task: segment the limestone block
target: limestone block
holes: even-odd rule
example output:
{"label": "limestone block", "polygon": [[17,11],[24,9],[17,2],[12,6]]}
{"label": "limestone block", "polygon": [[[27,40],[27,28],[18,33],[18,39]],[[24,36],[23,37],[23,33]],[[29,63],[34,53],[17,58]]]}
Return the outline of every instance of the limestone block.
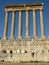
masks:
{"label": "limestone block", "polygon": [[17,54],[21,53],[20,52],[20,49],[17,49]]}
{"label": "limestone block", "polygon": [[21,49],[21,52],[22,54],[26,52],[25,51],[24,49]]}
{"label": "limestone block", "polygon": [[44,54],[43,53],[39,53],[35,56],[37,56],[37,61],[44,61]]}
{"label": "limestone block", "polygon": [[16,50],[12,50],[12,53],[15,54],[16,54]]}
{"label": "limestone block", "polygon": [[8,54],[9,52],[10,54],[10,50],[6,50]]}

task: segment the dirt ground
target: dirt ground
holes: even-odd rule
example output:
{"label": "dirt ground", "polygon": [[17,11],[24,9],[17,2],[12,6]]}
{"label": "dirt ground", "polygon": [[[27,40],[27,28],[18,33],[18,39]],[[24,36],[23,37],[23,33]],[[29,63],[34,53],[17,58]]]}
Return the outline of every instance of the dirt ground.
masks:
{"label": "dirt ground", "polygon": [[7,62],[0,62],[0,65],[49,65],[49,63],[43,62],[37,62],[39,63],[35,62],[23,63],[19,63]]}

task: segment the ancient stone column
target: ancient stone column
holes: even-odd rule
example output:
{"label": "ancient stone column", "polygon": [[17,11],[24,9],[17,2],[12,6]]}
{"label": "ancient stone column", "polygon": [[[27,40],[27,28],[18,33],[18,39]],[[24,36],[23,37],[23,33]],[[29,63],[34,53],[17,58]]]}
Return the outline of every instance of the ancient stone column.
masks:
{"label": "ancient stone column", "polygon": [[22,39],[22,13],[23,12],[19,11],[19,22],[18,33],[18,39]]}
{"label": "ancient stone column", "polygon": [[27,10],[26,13],[26,38],[30,38],[30,34],[29,23],[29,15]]}
{"label": "ancient stone column", "polygon": [[15,12],[12,12],[12,20],[11,31],[11,35],[10,39],[14,39],[15,27]]}
{"label": "ancient stone column", "polygon": [[43,10],[40,10],[40,15],[41,27],[41,38],[45,38],[45,34],[44,23],[43,12]]}
{"label": "ancient stone column", "polygon": [[8,18],[9,12],[6,11],[5,21],[4,32],[3,39],[6,39],[7,38],[8,28]]}
{"label": "ancient stone column", "polygon": [[37,28],[36,17],[36,12],[37,11],[33,10],[33,22],[34,34],[34,39],[37,39]]}

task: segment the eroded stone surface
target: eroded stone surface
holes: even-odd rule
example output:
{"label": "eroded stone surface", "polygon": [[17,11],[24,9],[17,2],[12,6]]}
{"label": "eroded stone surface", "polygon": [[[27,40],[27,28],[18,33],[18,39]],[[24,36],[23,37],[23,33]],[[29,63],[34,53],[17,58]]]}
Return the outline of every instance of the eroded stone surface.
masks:
{"label": "eroded stone surface", "polygon": [[[0,52],[4,53],[1,51],[6,50],[6,53],[5,54],[7,54],[7,56],[5,57],[7,59],[7,61],[12,61],[13,60],[13,61],[49,61],[49,57],[48,56],[49,56],[49,40],[46,39],[46,40],[40,40],[40,39],[37,39],[37,40],[31,40],[31,39],[30,40],[24,40],[22,39],[22,40],[13,40],[11,39],[11,40],[8,40],[8,39],[7,40],[0,40]],[[12,53],[10,53],[10,51],[12,51]],[[24,50],[24,52],[21,51]],[[18,52],[19,49],[19,52]],[[26,59],[26,58],[28,58]],[[6,61],[5,59],[4,59]],[[11,59],[13,59],[11,60]],[[9,53],[8,52],[9,52]],[[3,59],[3,58],[2,58]]]}

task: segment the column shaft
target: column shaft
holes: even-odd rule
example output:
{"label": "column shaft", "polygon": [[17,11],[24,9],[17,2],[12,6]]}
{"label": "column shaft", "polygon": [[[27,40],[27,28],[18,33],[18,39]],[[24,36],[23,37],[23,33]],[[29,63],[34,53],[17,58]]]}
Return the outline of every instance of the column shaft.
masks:
{"label": "column shaft", "polygon": [[45,34],[44,23],[43,12],[44,11],[40,10],[40,15],[41,27],[41,38],[45,38]]}
{"label": "column shaft", "polygon": [[22,13],[23,12],[19,11],[19,22],[18,33],[18,39],[22,39]]}
{"label": "column shaft", "polygon": [[29,22],[29,15],[27,10],[26,13],[26,38],[30,38],[30,33]]}
{"label": "column shaft", "polygon": [[14,39],[15,27],[15,12],[12,12],[12,20],[11,31],[11,39]]}
{"label": "column shaft", "polygon": [[33,23],[34,33],[34,37],[36,40],[37,36],[37,28],[36,17],[36,12],[37,11],[33,10]]}
{"label": "column shaft", "polygon": [[7,38],[8,28],[8,18],[9,12],[6,11],[5,21],[4,32],[3,39],[6,39]]}

